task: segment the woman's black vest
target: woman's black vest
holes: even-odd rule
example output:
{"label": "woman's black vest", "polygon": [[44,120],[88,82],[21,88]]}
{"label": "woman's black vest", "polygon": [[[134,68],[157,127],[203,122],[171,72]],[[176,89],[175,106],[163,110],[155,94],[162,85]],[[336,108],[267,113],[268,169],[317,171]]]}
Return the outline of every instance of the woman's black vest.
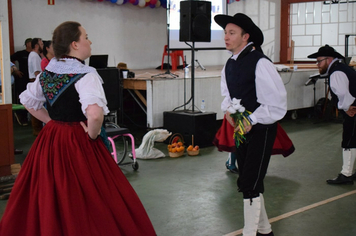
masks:
{"label": "woman's black vest", "polygon": [[79,95],[75,88],[75,83],[82,78],[86,74],[65,74],[59,75],[45,70],[40,77],[40,81],[42,88],[44,94],[46,98],[46,107],[48,111],[50,117],[54,120],[66,122],[75,122],[84,121],[87,119],[82,112],[81,108],[81,104],[79,101]]}
{"label": "woman's black vest", "polygon": [[[345,64],[335,61],[331,66],[329,70],[329,77],[328,84],[330,88],[330,80],[332,73],[334,73],[336,71],[341,71],[345,73],[349,81],[349,90],[350,94],[354,97],[356,97],[356,71],[350,67]],[[337,104],[339,100],[336,94],[330,89],[332,97],[332,100]],[[351,105],[355,106],[356,104],[355,100],[354,103]]]}

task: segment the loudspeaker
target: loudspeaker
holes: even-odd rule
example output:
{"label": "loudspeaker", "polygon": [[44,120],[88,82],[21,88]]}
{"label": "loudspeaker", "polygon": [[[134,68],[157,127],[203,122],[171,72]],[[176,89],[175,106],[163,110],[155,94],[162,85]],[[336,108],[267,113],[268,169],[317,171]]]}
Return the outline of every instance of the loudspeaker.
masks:
{"label": "loudspeaker", "polygon": [[213,142],[215,135],[217,131],[216,118],[216,113],[212,112],[198,113],[190,113],[178,111],[171,112],[164,112],[164,128],[173,133],[179,133],[183,136],[186,146],[192,145],[192,135],[194,135],[194,145],[197,145],[201,147],[213,146]]}
{"label": "loudspeaker", "polygon": [[115,117],[116,121],[115,122],[119,124],[122,124],[123,120],[123,85],[122,72],[120,77],[120,69],[119,69],[115,67],[108,67],[101,69],[97,69],[98,74],[100,75],[103,80],[103,85],[102,85],[104,90],[107,102],[107,106],[111,113],[116,112],[119,114]]}
{"label": "loudspeaker", "polygon": [[205,1],[180,1],[180,22],[179,41],[204,42],[211,42],[211,2]]}

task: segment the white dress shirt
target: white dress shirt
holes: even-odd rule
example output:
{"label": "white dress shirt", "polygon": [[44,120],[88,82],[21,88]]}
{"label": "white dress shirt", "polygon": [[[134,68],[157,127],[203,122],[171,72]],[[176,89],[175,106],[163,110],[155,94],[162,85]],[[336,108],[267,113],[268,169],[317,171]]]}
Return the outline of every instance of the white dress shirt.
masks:
{"label": "white dress shirt", "polygon": [[[107,102],[104,91],[102,85],[102,80],[95,70],[95,69],[81,64],[80,62],[74,59],[61,59],[61,61],[57,61],[54,57],[50,62],[49,66],[46,68],[53,68],[60,71],[53,71],[58,72],[62,71],[69,70],[75,73],[89,72],[85,75],[75,83],[75,87],[79,95],[79,100],[83,114],[86,116],[86,108],[92,104],[96,104],[104,109],[104,115],[109,113],[107,106]],[[46,99],[43,93],[41,85],[39,79],[41,72],[36,78],[36,80],[32,83],[27,83],[27,89],[20,94],[20,102],[28,108],[32,108],[38,110],[42,108],[44,103]],[[73,71],[76,69],[78,71]]]}
{"label": "white dress shirt", "polygon": [[41,58],[36,52],[32,51],[31,51],[28,57],[28,66],[29,78],[32,79],[36,78],[35,73],[36,71],[41,72]]}
{"label": "white dress shirt", "polygon": [[[258,123],[263,124],[271,124],[283,118],[287,111],[287,94],[282,80],[278,72],[272,62],[265,58],[261,58],[258,62],[256,66],[255,79],[256,87],[257,102],[261,104],[250,116],[253,125]],[[221,73],[221,94],[225,97],[221,105],[221,108],[224,113],[226,112],[231,103],[231,100],[228,88],[227,87],[225,75],[225,65]],[[231,56],[235,61],[240,53]]]}
{"label": "white dress shirt", "polygon": [[[355,101],[355,97],[352,96],[349,91],[349,81],[345,73],[341,71],[335,71],[330,77],[330,85],[331,89],[335,94],[338,98],[338,108],[343,110],[345,111],[349,110],[349,108],[353,103]],[[340,60],[336,57],[330,64],[328,68],[328,72],[333,62]]]}

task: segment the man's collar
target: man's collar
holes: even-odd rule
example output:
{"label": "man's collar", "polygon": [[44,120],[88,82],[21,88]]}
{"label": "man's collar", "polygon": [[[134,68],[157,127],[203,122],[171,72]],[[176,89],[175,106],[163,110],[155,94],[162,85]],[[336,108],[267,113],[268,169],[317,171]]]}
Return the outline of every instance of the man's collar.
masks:
{"label": "man's collar", "polygon": [[250,45],[254,43],[253,42],[249,42],[241,51],[236,54],[232,55],[231,59],[232,59],[236,60],[241,53],[242,52]]}
{"label": "man's collar", "polygon": [[337,61],[339,61],[339,59],[338,58],[334,58],[333,60],[329,65],[327,70],[325,74],[321,75],[323,77],[324,76],[328,76],[329,72],[330,69],[333,64]]}

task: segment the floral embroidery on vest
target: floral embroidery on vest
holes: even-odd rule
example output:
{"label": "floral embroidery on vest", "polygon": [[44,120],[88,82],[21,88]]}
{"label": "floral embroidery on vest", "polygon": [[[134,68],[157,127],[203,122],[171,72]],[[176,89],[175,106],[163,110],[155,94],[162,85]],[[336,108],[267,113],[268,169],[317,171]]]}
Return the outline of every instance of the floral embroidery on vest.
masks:
{"label": "floral embroidery on vest", "polygon": [[66,89],[68,87],[84,76],[87,73],[81,74],[58,74],[52,73],[46,70],[41,74],[41,75],[39,79],[42,89],[47,101],[52,105],[58,98]]}

